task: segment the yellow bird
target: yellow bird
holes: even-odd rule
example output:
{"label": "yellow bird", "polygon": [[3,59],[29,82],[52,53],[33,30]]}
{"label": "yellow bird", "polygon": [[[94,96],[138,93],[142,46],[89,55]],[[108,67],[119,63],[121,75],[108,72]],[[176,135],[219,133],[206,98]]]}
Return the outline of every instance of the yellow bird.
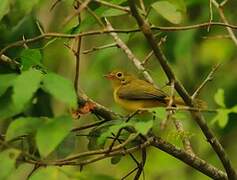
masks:
{"label": "yellow bird", "polygon": [[[104,76],[110,80],[111,80],[113,89],[113,94],[115,102],[122,106],[125,109],[130,111],[143,110],[154,107],[167,106],[170,100],[170,96],[168,94],[152,85],[152,84],[144,80],[140,79],[139,79],[135,76],[131,74],[120,71],[114,71]],[[183,106],[185,105],[183,101],[180,97],[175,97],[174,100],[173,105]]]}

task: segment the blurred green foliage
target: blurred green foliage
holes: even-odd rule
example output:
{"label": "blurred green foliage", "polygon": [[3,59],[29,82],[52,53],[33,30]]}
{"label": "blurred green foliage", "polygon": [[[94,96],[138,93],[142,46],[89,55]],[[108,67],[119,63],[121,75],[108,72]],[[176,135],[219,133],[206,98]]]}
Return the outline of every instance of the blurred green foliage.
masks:
{"label": "blurred green foliage", "polygon": [[[0,179],[26,179],[33,170],[33,166],[27,163],[20,163],[16,162],[21,150],[32,151],[39,157],[54,159],[90,149],[97,149],[106,145],[106,138],[112,132],[116,133],[120,127],[132,126],[144,135],[153,126],[152,131],[178,146],[182,146],[182,136],[190,135],[194,151],[203,158],[217,167],[222,168],[218,160],[197,126],[187,113],[176,114],[177,118],[182,120],[186,131],[185,135],[178,134],[171,122],[163,132],[158,127],[160,123],[167,116],[163,109],[156,109],[156,121],[144,119],[126,123],[120,119],[96,128],[91,131],[85,131],[72,139],[70,129],[97,120],[93,115],[85,115],[78,121],[72,120],[69,116],[69,109],[76,106],[77,101],[75,92],[72,84],[75,73],[75,58],[72,52],[64,45],[75,46],[74,41],[65,39],[51,38],[28,44],[24,47],[11,48],[4,54],[20,63],[20,67],[0,61],[0,133],[14,148],[7,148],[1,145],[0,162]],[[217,62],[223,63],[215,75],[213,81],[208,83],[202,91],[200,98],[208,102],[208,108],[217,109],[217,114],[205,113],[208,124],[212,127],[231,158],[235,168],[237,168],[237,144],[235,143],[237,123],[236,119],[237,89],[237,55],[236,46],[231,40],[225,27],[212,26],[208,32],[207,27],[185,31],[165,32],[159,31],[155,32],[158,40],[162,37],[167,36],[167,40],[162,44],[162,48],[176,74],[191,95]],[[90,13],[83,11],[82,21],[79,27],[76,17],[64,27],[63,22],[74,11],[73,0],[61,0],[51,12],[50,8],[55,1],[39,0],[24,1],[20,0],[0,0],[0,49],[13,42],[34,37],[40,35],[39,25],[46,32],[57,32],[73,34],[90,30],[101,29],[96,20]],[[114,103],[109,82],[102,76],[114,69],[121,69],[141,75],[121,49],[114,47],[85,54],[81,54],[79,87],[92,99],[117,112],[127,114]],[[149,12],[147,18],[155,26],[181,26],[195,24],[209,21],[209,2],[204,0],[169,0],[165,1],[145,0],[145,5]],[[136,166],[129,157],[117,156],[112,159],[107,159],[88,165],[80,172],[80,167],[74,167],[70,166],[41,168],[34,172],[30,179],[34,180],[43,178],[54,179],[119,179]],[[148,148],[148,155],[145,170],[146,179],[160,179],[164,180],[173,179],[208,179],[207,177],[170,156],[154,148]],[[125,29],[136,28],[136,23],[132,17],[122,11],[112,9],[93,2],[88,5],[98,17],[107,17],[112,24],[114,28]],[[151,50],[142,33],[132,33],[119,35],[141,62]],[[109,34],[103,34],[98,36],[87,36],[82,38],[82,51],[114,42]],[[162,87],[168,82],[154,55],[145,65],[157,84]],[[225,15],[231,24],[237,24],[236,18],[237,14],[236,8],[237,1],[228,1],[224,8]],[[128,6],[126,0],[110,0],[109,2],[124,6]],[[218,13],[213,6],[213,15],[214,21],[220,21]],[[10,140],[26,134],[30,137],[23,137],[18,143]],[[162,88],[169,93],[170,87]],[[124,139],[128,138],[129,134],[123,134]],[[88,139],[83,137],[84,133],[89,135]],[[135,156],[140,159],[138,151]]]}

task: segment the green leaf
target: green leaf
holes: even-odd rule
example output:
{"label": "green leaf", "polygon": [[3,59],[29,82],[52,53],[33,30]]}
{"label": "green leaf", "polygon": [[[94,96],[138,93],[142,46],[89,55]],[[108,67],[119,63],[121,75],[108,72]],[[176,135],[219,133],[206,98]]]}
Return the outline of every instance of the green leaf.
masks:
{"label": "green leaf", "polygon": [[8,13],[9,9],[10,1],[8,0],[1,0],[0,5],[0,22],[2,18]]}
{"label": "green leaf", "polygon": [[157,108],[153,108],[149,109],[149,112],[154,113],[152,114],[160,119],[165,119],[167,114],[166,109],[163,107],[159,107]]}
{"label": "green leaf", "polygon": [[233,113],[237,113],[237,106],[233,106],[235,107],[232,107],[230,111]]}
{"label": "green leaf", "polygon": [[69,177],[66,176],[66,174],[64,174],[62,170],[61,171],[58,167],[52,166],[46,166],[48,167],[43,167],[35,171],[32,175],[33,176],[30,176],[29,180],[40,180],[44,179],[53,180],[69,180]]}
{"label": "green leaf", "polygon": [[112,133],[115,134],[117,134],[120,129],[128,126],[131,126],[131,123],[129,122],[123,122],[120,124],[118,124],[110,126],[107,130],[108,131],[103,131],[105,132],[101,133],[97,140],[97,144],[100,145],[105,144],[106,141],[108,137],[112,135]]}
{"label": "green leaf", "polygon": [[3,180],[7,178],[12,172],[13,171],[15,170],[15,164],[16,160],[20,153],[20,151],[15,149],[8,149],[6,150],[1,152],[0,155],[0,179]]}
{"label": "green leaf", "polygon": [[15,105],[17,109],[23,109],[27,102],[28,103],[30,101],[34,94],[37,90],[39,88],[40,82],[43,76],[41,72],[30,69],[32,70],[26,71],[25,71],[20,75],[16,78],[13,84],[13,97],[12,95],[13,102]]}
{"label": "green leaf", "polygon": [[113,156],[111,159],[111,164],[115,165],[116,164],[120,162],[123,156],[121,155],[115,155],[117,156]]}
{"label": "green leaf", "polygon": [[48,121],[46,123],[39,127],[39,128],[36,135],[36,143],[38,148],[41,155],[41,156],[45,157],[49,155],[64,139],[70,132],[70,131],[72,127],[72,118],[68,116],[61,116],[63,117],[59,117],[52,119],[48,119]]}
{"label": "green leaf", "polygon": [[65,79],[65,78],[54,73],[50,73],[46,75],[45,75],[43,79],[43,90],[44,90],[49,93],[56,98],[73,107],[76,107],[77,105],[77,96],[72,84],[68,79]]}
{"label": "green leaf", "polygon": [[182,15],[181,12],[178,11],[176,6],[173,4],[167,1],[159,1],[157,2],[156,2],[152,4],[152,8],[154,8],[156,12],[160,14],[163,17],[170,22],[174,24],[178,24],[180,23],[182,19]]}
{"label": "green leaf", "polygon": [[224,90],[222,89],[218,89],[218,90],[214,96],[214,99],[217,104],[222,107],[225,107],[224,96]]}
{"label": "green leaf", "polygon": [[36,5],[41,1],[39,0],[32,0],[28,1],[16,0],[15,5],[16,6],[22,11],[26,14],[30,13],[35,5]]}
{"label": "green leaf", "polygon": [[230,110],[226,109],[220,109],[216,110],[218,111],[216,116],[213,118],[212,123],[217,122],[218,122],[218,125],[222,128],[223,128],[227,125],[228,121],[228,115],[230,112]]}
{"label": "green leaf", "polygon": [[23,117],[16,119],[12,122],[7,130],[6,137],[6,141],[8,141],[19,136],[26,135],[27,135],[36,131],[39,127],[44,121],[45,120],[41,118],[31,117]]}
{"label": "green leaf", "polygon": [[187,9],[185,0],[168,0],[171,4],[175,5],[175,6],[177,9],[178,10],[182,12],[186,13]]}
{"label": "green leaf", "polygon": [[37,49],[24,49],[21,54],[20,57],[21,61],[21,65],[23,66],[22,70],[24,71],[27,70],[33,66],[37,66],[36,65],[42,66],[41,61],[42,57],[40,51]]}
{"label": "green leaf", "polygon": [[0,120],[5,119],[6,119],[17,114],[21,112],[22,111],[16,108],[14,103],[12,102],[11,95],[12,94],[10,90],[8,91],[4,94],[4,95],[0,97]]}
{"label": "green leaf", "polygon": [[15,171],[11,172],[10,176],[6,179],[9,180],[17,180],[21,179],[22,180],[27,180],[28,178],[28,177],[33,170],[34,169],[34,165],[32,164],[27,163],[23,163],[19,165]]}
{"label": "green leaf", "polygon": [[1,74],[0,77],[0,96],[4,94],[9,87],[12,86],[14,80],[17,76],[17,74]]}
{"label": "green leaf", "polygon": [[142,120],[136,120],[135,125],[134,123],[134,128],[135,128],[137,132],[141,133],[142,135],[146,135],[151,128],[152,128],[153,124],[153,120],[152,119],[150,120],[144,120],[146,121]]}
{"label": "green leaf", "polygon": [[178,120],[183,120],[187,119],[187,115],[186,112],[177,111],[176,113],[175,111],[174,117]]}
{"label": "green leaf", "polygon": [[117,16],[123,15],[128,13],[126,12],[121,10],[115,9],[111,9],[113,8],[109,9],[103,12],[102,17],[106,17]]}

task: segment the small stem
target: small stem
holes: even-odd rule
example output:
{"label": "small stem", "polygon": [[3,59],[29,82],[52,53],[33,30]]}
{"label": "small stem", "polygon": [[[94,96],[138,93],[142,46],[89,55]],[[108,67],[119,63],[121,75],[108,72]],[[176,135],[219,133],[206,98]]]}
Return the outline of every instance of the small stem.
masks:
{"label": "small stem", "polygon": [[194,100],[200,93],[203,88],[204,88],[207,83],[213,79],[213,76],[214,74],[220,66],[221,64],[219,63],[215,65],[210,72],[206,78],[196,90],[193,94],[191,98]]}
{"label": "small stem", "polygon": [[130,11],[129,7],[125,7],[110,3],[106,1],[100,0],[93,0],[96,2],[100,4],[111,8],[120,10],[125,12],[130,13]]}

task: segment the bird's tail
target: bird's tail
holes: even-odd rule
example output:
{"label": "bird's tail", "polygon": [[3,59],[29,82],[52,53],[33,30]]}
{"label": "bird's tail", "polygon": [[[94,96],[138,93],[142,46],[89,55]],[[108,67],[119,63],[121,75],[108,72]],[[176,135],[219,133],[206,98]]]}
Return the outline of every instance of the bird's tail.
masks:
{"label": "bird's tail", "polygon": [[[199,99],[195,99],[194,101],[194,105],[198,108],[203,109],[207,109],[207,103],[204,101]],[[175,97],[174,99],[174,103],[172,103],[176,106],[187,106],[181,97]],[[170,100],[170,97],[167,99]],[[170,101],[166,102],[169,103],[169,102]]]}

